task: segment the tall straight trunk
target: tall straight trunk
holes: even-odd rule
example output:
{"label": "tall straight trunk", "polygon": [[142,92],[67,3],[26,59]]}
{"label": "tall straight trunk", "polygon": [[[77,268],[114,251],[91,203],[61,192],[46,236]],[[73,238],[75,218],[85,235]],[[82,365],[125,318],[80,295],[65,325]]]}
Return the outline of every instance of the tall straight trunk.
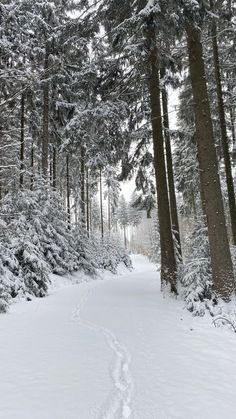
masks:
{"label": "tall straight trunk", "polygon": [[[43,125],[42,146],[42,173],[45,179],[47,179],[48,173],[48,163],[49,141],[49,83],[45,82],[43,89]],[[44,76],[46,80],[49,76],[48,72],[49,66],[49,52],[47,46],[45,49],[44,71]]]}
{"label": "tall straight trunk", "polygon": [[104,228],[103,211],[103,196],[102,179],[102,171],[100,168],[100,174],[99,178],[100,182],[100,211],[101,227],[101,236],[103,239],[104,235]]}
{"label": "tall straight trunk", "polygon": [[148,28],[147,37],[150,47],[148,67],[149,67],[149,86],[151,113],[154,154],[154,162],[156,182],[157,192],[158,214],[160,229],[161,263],[161,277],[162,285],[166,284],[170,284],[172,292],[177,293],[176,280],[177,272],[172,232],[169,205],[165,160],[164,151],[164,143],[161,112],[160,91],[159,68],[156,39],[156,32],[154,26],[150,25]]}
{"label": "tall straight trunk", "polygon": [[30,184],[30,188],[32,192],[34,185],[34,131],[33,129],[32,136],[31,150],[30,155],[30,165],[31,169]]}
{"label": "tall straight trunk", "polygon": [[[2,201],[3,195],[3,190],[2,175],[2,169],[0,166],[0,206]],[[0,165],[2,165],[2,161],[1,157],[3,156],[0,156]],[[1,132],[1,128],[0,126],[0,130]],[[0,151],[1,153],[1,148]]]}
{"label": "tall straight trunk", "polygon": [[[230,156],[229,149],[227,134],[226,122],[224,106],[222,89],[219,56],[217,38],[217,30],[216,21],[214,17],[212,19],[212,41],[214,64],[215,77],[216,83],[216,87],[218,106],[219,119],[220,123],[221,141],[223,152],[225,168],[226,181],[228,197],[231,225],[233,244],[236,245],[236,207],[235,196]],[[211,11],[214,11],[213,0],[210,0]]]}
{"label": "tall straight trunk", "polygon": [[191,192],[192,200],[192,206],[194,219],[196,219],[197,215],[196,207],[195,194],[193,188]]}
{"label": "tall straight trunk", "polygon": [[50,147],[49,156],[49,172],[50,186],[52,186],[53,176],[53,154],[52,147]]}
{"label": "tall straight trunk", "polygon": [[21,137],[20,148],[20,179],[19,177],[20,189],[24,188],[23,187],[24,179],[24,172],[23,174],[24,167],[24,163],[25,143],[25,97],[24,93],[22,93],[21,98]]}
{"label": "tall straight trunk", "polygon": [[86,225],[88,234],[89,236],[90,226],[90,215],[89,213],[90,205],[89,186],[89,175],[88,168],[86,168]]}
{"label": "tall straight trunk", "polygon": [[67,153],[66,160],[66,171],[67,189],[67,214],[68,228],[70,231],[71,227],[71,217],[70,200],[70,179],[69,162],[69,156]]}
{"label": "tall straight trunk", "polygon": [[3,186],[2,169],[3,164],[2,157],[3,157],[2,152],[1,145],[2,141],[2,137],[1,130],[2,132],[2,127],[0,124],[0,204],[1,204],[3,196]]}
{"label": "tall straight trunk", "polygon": [[83,145],[81,147],[81,205],[80,203],[81,208],[82,222],[85,227],[85,210],[86,212],[85,205],[85,149]]}
{"label": "tall straight trunk", "polygon": [[221,297],[228,302],[234,289],[234,277],[226,226],[222,196],[218,171],[217,157],[216,152],[213,133],[213,128],[206,82],[200,30],[190,23],[186,22],[185,27],[187,36],[187,40],[190,70],[190,75],[194,100],[194,107],[196,128],[198,155],[200,174],[200,178],[203,200],[204,215],[206,214],[212,270],[214,290],[217,296]]}
{"label": "tall straight trunk", "polygon": [[111,202],[110,197],[110,184],[108,187],[108,229],[110,233],[111,229],[111,204],[110,200]]}
{"label": "tall straight trunk", "polygon": [[[168,104],[168,99],[167,92],[165,87],[163,87],[162,92],[163,121],[164,126],[165,140],[166,157],[167,173],[169,194],[170,206],[172,226],[173,231],[178,247],[179,256],[182,257],[181,245],[179,225],[176,196],[174,180],[173,165],[172,157],[171,144],[169,130]],[[165,76],[162,73],[161,76]]]}
{"label": "tall straight trunk", "polygon": [[234,108],[230,107],[230,122],[231,126],[232,140],[233,144],[235,144],[236,142],[235,128],[234,123],[234,118],[233,109]]}
{"label": "tall straight trunk", "polygon": [[93,226],[92,221],[92,200],[91,193],[90,191],[89,202],[89,216],[90,230],[90,234],[92,234],[92,230]]}
{"label": "tall straight trunk", "polygon": [[53,145],[52,156],[52,186],[55,191],[57,187],[57,151],[55,145]]}

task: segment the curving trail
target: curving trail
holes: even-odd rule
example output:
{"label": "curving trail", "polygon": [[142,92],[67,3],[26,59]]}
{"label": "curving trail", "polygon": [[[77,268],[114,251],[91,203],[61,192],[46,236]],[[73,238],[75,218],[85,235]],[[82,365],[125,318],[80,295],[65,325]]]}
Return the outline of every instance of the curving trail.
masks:
{"label": "curving trail", "polygon": [[133,383],[130,368],[131,356],[127,349],[118,339],[116,335],[110,330],[87,321],[83,320],[82,313],[84,307],[88,301],[91,291],[89,291],[73,311],[72,316],[72,320],[94,332],[99,333],[103,335],[109,348],[111,349],[113,356],[112,362],[109,368],[113,386],[111,392],[106,401],[105,406],[101,409],[101,413],[99,414],[99,418],[104,419],[126,419],[130,418],[132,413],[131,406],[131,400],[133,387]]}
{"label": "curving trail", "polygon": [[106,274],[103,280],[84,282],[73,286],[69,280],[56,278],[54,283],[62,282],[63,287],[52,291],[49,297],[13,305],[9,314],[0,316],[0,419],[211,419],[236,419],[235,389],[236,385],[236,335],[225,329],[213,328],[210,318],[193,318],[183,307],[183,302],[161,295],[157,270],[143,256],[134,256],[134,271],[121,270],[118,276]]}

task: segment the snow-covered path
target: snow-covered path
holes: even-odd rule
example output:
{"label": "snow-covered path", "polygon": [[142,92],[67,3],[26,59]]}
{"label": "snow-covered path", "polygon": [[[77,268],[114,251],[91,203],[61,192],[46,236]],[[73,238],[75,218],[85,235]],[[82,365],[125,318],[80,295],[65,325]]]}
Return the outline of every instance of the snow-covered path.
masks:
{"label": "snow-covered path", "polygon": [[182,308],[181,302],[168,298],[164,299],[160,292],[155,268],[139,255],[134,258],[135,270],[109,280],[88,282],[63,288],[46,298],[13,306],[9,314],[0,316],[0,419],[178,419],[236,419],[236,335],[229,331],[212,327],[208,318],[195,319]]}

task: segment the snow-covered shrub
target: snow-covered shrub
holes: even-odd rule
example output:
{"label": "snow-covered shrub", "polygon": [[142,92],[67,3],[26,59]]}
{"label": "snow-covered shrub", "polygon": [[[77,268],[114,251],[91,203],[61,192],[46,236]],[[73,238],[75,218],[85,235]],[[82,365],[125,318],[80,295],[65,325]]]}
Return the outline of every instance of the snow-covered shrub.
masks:
{"label": "snow-covered shrub", "polygon": [[80,228],[76,228],[73,232],[75,248],[78,256],[78,267],[83,270],[86,274],[91,275],[96,275],[96,271],[97,265],[95,260],[96,258],[96,243],[94,243],[93,238],[88,237],[88,232],[81,226]]}
{"label": "snow-covered shrub", "polygon": [[42,235],[42,245],[45,258],[52,270],[54,274],[62,275],[68,272],[72,272],[79,269],[80,265],[79,260],[79,256],[75,249],[74,236],[71,230],[68,229],[67,218],[60,196],[56,192],[52,191],[49,195],[42,195],[40,200],[41,204],[41,212],[38,213],[37,224],[38,233]]}
{"label": "snow-covered shrub", "polygon": [[[12,295],[13,298],[20,294],[29,294],[37,296],[44,296],[47,291],[47,284],[49,280],[48,275],[50,271],[49,267],[44,258],[43,248],[41,244],[42,237],[39,236],[36,227],[37,223],[35,217],[40,205],[37,201],[37,195],[30,191],[25,192],[20,192],[14,195],[13,194],[6,197],[3,203],[2,210],[7,227],[5,236],[2,241],[10,250],[14,258],[17,262],[17,266],[15,270],[15,275],[17,278]],[[7,266],[5,261],[3,266]]]}
{"label": "snow-covered shrub", "polygon": [[189,254],[186,261],[182,266],[180,278],[183,286],[183,294],[188,309],[195,315],[204,315],[205,311],[210,305],[209,301],[212,299],[212,281],[208,239],[207,230],[202,220],[200,218],[196,223],[195,229],[188,239]]}
{"label": "snow-covered shrub", "polygon": [[[8,288],[6,283],[2,287],[11,298],[15,298],[18,294],[33,295],[40,297],[46,295],[49,281],[49,273],[63,274],[67,272],[71,272],[80,268],[79,259],[79,254],[76,252],[73,233],[68,228],[66,221],[66,214],[59,197],[56,192],[50,191],[50,195],[46,188],[40,187],[33,191],[27,190],[9,194],[3,199],[1,210],[4,228],[4,234],[2,233],[0,237],[0,245],[4,247],[10,254],[8,260],[2,256],[0,258],[2,265],[2,271],[8,270],[12,275],[12,280]],[[9,260],[15,261],[15,267],[11,266]],[[5,273],[1,275],[5,278],[10,276]],[[4,295],[4,301],[8,300]],[[6,255],[6,251],[1,253]]]}
{"label": "snow-covered shrub", "polygon": [[0,255],[1,253],[0,260],[0,313],[2,312],[6,312],[7,310],[8,304],[11,298],[13,290],[14,290],[14,275],[8,267],[4,265],[5,258],[4,255],[6,251],[6,248],[5,250],[1,244],[0,247]]}
{"label": "snow-covered shrub", "polygon": [[148,253],[149,260],[159,267],[160,266],[161,258],[160,240],[159,227],[157,216],[154,215],[152,219],[152,225],[150,241],[151,241],[151,246],[149,254]]}
{"label": "snow-covered shrub", "polygon": [[95,262],[98,269],[103,269],[111,271],[112,273],[116,273],[119,264],[123,263],[128,269],[132,269],[132,264],[131,260],[124,247],[118,235],[113,233],[109,233],[102,238],[98,236],[92,238],[94,244],[95,258]]}
{"label": "snow-covered shrub", "polygon": [[38,239],[33,242],[34,238],[33,236],[32,238],[30,232],[26,232],[25,236],[19,236],[15,239],[13,244],[14,252],[19,264],[19,276],[22,280],[23,287],[25,294],[30,294],[38,297],[42,297],[46,295],[48,286],[50,269],[48,263],[44,260],[41,246],[38,246]]}
{"label": "snow-covered shrub", "polygon": [[17,260],[14,254],[8,246],[8,245],[5,241],[8,230],[7,229],[7,224],[1,220],[0,223],[0,312],[5,312],[8,306],[8,302],[17,295],[20,289],[22,288],[18,279],[19,265]]}
{"label": "snow-covered shrub", "polygon": [[60,196],[54,191],[48,190],[44,185],[39,185],[34,191],[26,190],[7,194],[2,201],[1,211],[0,246],[0,311],[6,311],[8,303],[12,299],[23,295],[27,297],[33,296],[42,297],[47,294],[50,272],[60,275],[80,269],[88,274],[95,275],[97,268],[108,269],[115,273],[119,263],[123,262],[127,267],[131,267],[131,261],[118,238],[111,235],[106,236],[103,240],[97,237],[89,238],[84,228],[77,228],[75,231],[68,229],[67,216]]}

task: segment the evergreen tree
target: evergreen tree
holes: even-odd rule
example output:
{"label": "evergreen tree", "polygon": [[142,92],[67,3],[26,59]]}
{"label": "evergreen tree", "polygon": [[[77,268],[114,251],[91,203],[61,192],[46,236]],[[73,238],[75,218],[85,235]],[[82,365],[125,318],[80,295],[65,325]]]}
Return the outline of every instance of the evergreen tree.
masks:
{"label": "evergreen tree", "polygon": [[119,202],[118,207],[116,212],[116,216],[118,223],[123,229],[124,239],[124,243],[125,247],[127,246],[127,242],[126,231],[127,228],[130,223],[129,210],[128,205],[125,199],[124,195],[121,195],[119,199]]}

